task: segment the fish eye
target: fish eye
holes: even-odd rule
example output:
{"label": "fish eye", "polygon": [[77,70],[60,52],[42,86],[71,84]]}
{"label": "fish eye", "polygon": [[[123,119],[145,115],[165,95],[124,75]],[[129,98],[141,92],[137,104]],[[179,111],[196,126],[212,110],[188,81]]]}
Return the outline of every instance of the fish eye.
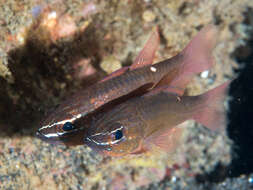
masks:
{"label": "fish eye", "polygon": [[62,129],[65,131],[70,131],[74,129],[75,128],[73,124],[71,122],[67,122],[63,125]]}
{"label": "fish eye", "polygon": [[114,135],[115,139],[115,140],[119,140],[123,137],[123,133],[121,129],[119,130],[117,130]]}

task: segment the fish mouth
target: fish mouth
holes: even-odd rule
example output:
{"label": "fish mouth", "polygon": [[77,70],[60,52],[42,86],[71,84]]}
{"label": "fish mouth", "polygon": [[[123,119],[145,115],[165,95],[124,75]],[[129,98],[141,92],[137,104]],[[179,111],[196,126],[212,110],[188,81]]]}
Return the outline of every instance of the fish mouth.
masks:
{"label": "fish mouth", "polygon": [[36,137],[42,140],[46,140],[49,139],[45,136],[38,130],[35,135],[36,135]]}
{"label": "fish mouth", "polygon": [[37,130],[35,136],[43,141],[44,141],[51,144],[60,145],[65,145],[69,146],[78,145],[82,145],[84,144],[83,139],[83,134],[85,134],[85,130],[80,130],[73,131],[70,133],[63,133],[65,134],[57,133],[59,134],[55,133],[50,134],[46,133],[46,134],[41,131],[42,130]]}
{"label": "fish mouth", "polygon": [[84,138],[84,144],[85,144],[93,150],[96,150],[94,151],[99,152],[107,150],[107,151],[111,151],[111,146],[109,145],[105,145],[96,143],[96,141],[95,141],[91,138],[88,136]]}
{"label": "fish mouth", "polygon": [[43,141],[47,142],[51,144],[62,144],[61,141],[62,140],[58,137],[53,137],[55,138],[49,137],[48,137],[39,130],[38,130],[35,135],[37,135],[35,136]]}

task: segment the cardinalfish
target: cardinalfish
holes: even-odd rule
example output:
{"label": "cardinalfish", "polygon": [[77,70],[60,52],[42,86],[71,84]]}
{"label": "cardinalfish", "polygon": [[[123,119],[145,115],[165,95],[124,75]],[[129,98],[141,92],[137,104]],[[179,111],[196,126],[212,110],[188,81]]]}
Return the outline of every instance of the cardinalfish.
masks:
{"label": "cardinalfish", "polygon": [[[98,117],[92,124],[85,139],[85,144],[98,151],[106,155],[117,156],[121,156],[127,154],[136,154],[148,151],[154,145],[168,152],[177,147],[177,143],[173,142],[180,138],[182,128],[177,128],[178,125],[189,119],[193,119],[212,130],[222,130],[226,124],[225,121],[224,100],[228,84],[228,82],[204,94],[196,96],[181,96],[181,94],[175,93],[174,88],[166,87],[155,90],[139,97],[136,97],[116,106],[111,110]],[[172,135],[178,135],[175,137]]]}
{"label": "cardinalfish", "polygon": [[214,65],[214,60],[212,56],[212,51],[216,44],[217,28],[212,25],[208,25],[199,32],[180,53],[173,57],[155,64],[152,64],[157,49],[159,45],[159,34],[157,29],[153,32],[141,51],[136,58],[132,65],[118,70],[99,82],[85,89],[66,100],[54,111],[42,121],[41,128],[38,129],[37,134],[40,138],[48,142],[53,143],[69,145],[80,145],[85,144],[101,152],[113,155],[120,155],[139,152],[146,148],[144,145],[147,139],[151,139],[161,131],[177,128],[176,126],[188,119],[194,119],[209,128],[215,130],[224,126],[225,116],[222,102],[224,98],[225,90],[225,85],[218,88],[203,95],[191,97],[184,96],[184,92],[187,85],[196,74],[209,69]]}

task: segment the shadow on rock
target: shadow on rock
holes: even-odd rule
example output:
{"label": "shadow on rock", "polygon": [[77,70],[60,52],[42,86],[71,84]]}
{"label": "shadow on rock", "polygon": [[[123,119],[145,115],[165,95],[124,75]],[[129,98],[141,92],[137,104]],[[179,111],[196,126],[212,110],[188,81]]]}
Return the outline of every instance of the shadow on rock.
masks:
{"label": "shadow on rock", "polygon": [[39,32],[32,27],[28,32],[26,42],[23,46],[8,52],[8,66],[15,81],[12,85],[8,83],[2,78],[0,78],[0,122],[1,136],[17,134],[26,135],[34,135],[35,128],[46,111],[53,105],[57,105],[68,94],[72,93],[82,86],[82,87],[86,86],[97,80],[97,72],[90,76],[82,79],[83,83],[81,86],[80,80],[76,80],[75,73],[76,69],[74,64],[83,59],[89,59],[92,66],[96,68],[100,58],[99,53],[99,38],[97,35],[96,29],[91,25],[83,32],[71,37],[73,39],[54,43],[51,42],[46,31],[39,30]]}

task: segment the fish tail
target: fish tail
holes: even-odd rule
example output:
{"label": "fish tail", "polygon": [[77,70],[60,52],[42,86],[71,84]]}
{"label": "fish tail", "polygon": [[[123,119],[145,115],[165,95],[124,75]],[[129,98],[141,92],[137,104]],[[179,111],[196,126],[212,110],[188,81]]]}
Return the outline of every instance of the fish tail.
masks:
{"label": "fish tail", "polygon": [[218,31],[216,27],[213,25],[208,25],[199,32],[189,43],[183,50],[181,53],[177,55],[181,63],[180,66],[179,72],[175,78],[169,85],[173,86],[183,90],[181,91],[183,92],[189,82],[190,82],[194,75],[209,69],[213,66],[215,62],[212,53],[213,50],[216,45],[216,41]]}
{"label": "fish tail", "polygon": [[231,81],[229,81],[207,92],[206,93],[199,96],[200,100],[200,104],[201,110],[200,110],[195,113],[193,118],[198,122],[204,125],[209,128],[209,129],[218,131],[222,131],[225,129],[226,125],[226,119],[225,100],[226,96],[227,98],[227,93],[230,82]]}
{"label": "fish tail", "polygon": [[213,25],[208,25],[199,32],[189,43],[182,52],[182,54],[184,61],[185,73],[191,73],[195,74],[203,71],[208,69],[213,66],[215,62],[212,53],[213,50],[216,45],[218,29]]}

